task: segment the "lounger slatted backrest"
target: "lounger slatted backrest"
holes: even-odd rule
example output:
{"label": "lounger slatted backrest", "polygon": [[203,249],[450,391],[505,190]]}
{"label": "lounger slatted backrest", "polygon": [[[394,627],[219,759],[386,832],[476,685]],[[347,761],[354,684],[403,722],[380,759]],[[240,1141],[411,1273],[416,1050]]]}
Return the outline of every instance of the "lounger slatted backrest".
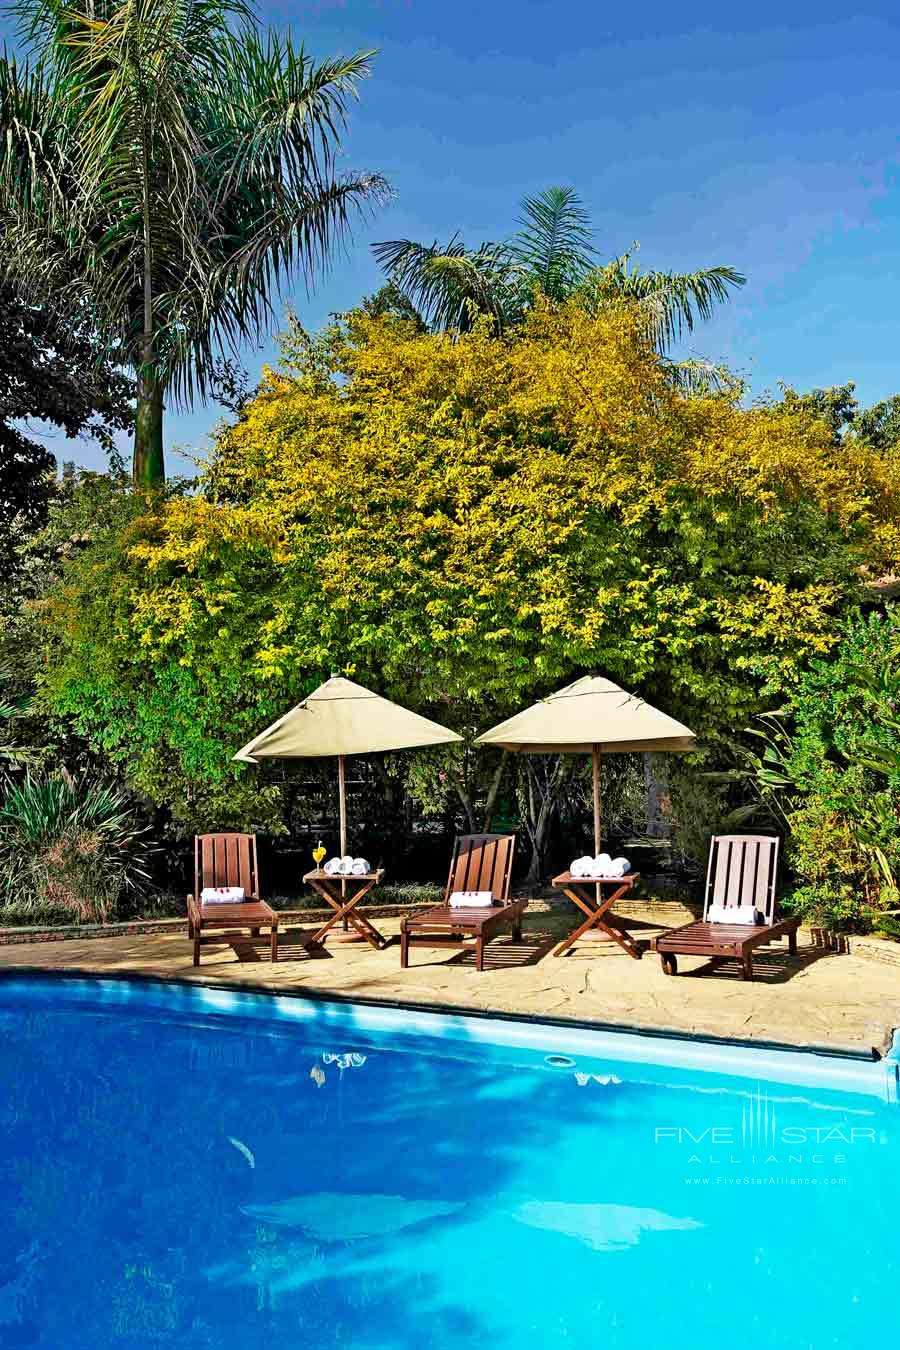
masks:
{"label": "lounger slatted backrest", "polygon": [[711,904],[728,906],[751,905],[763,914],[767,924],[774,921],[775,889],[779,844],[778,837],[758,835],[724,835],[714,837],[711,841],[703,916],[705,921]]}
{"label": "lounger slatted backrest", "polygon": [[461,891],[491,891],[495,905],[508,902],[511,870],[516,835],[482,834],[457,837],[451,862],[445,898],[446,904],[451,893]]}
{"label": "lounger slatted backrest", "polygon": [[220,833],[195,837],[195,897],[199,898],[201,888],[209,886],[243,886],[246,899],[258,897],[257,843],[255,834]]}

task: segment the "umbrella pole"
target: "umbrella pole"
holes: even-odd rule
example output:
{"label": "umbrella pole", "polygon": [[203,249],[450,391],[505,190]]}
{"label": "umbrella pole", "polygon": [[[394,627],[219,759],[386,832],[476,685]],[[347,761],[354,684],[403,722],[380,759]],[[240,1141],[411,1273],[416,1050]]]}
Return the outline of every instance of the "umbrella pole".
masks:
{"label": "umbrella pole", "polygon": [[600,765],[600,748],[598,744],[594,744],[592,748],[593,778],[594,841],[595,855],[599,855],[601,847]]}
{"label": "umbrella pole", "polygon": [[347,851],[346,826],[346,791],[345,768],[345,757],[341,754],[338,758],[339,806],[340,851],[342,858]]}
{"label": "umbrella pole", "polygon": [[[345,768],[345,755],[338,755],[339,811],[340,853],[342,858],[346,855],[347,849],[346,826],[346,791]],[[341,880],[342,898],[346,901],[347,889],[346,880]],[[348,931],[348,921],[345,916],[342,925],[344,933]]]}

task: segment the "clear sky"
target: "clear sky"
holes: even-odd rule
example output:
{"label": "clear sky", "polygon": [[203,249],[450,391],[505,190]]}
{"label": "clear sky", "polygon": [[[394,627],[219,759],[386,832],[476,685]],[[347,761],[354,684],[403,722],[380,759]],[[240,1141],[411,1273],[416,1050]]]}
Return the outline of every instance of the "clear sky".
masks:
{"label": "clear sky", "polygon": [[[717,319],[694,333],[693,350],[742,370],[758,393],[784,380],[800,389],[854,380],[864,403],[900,390],[898,343],[900,296],[900,5],[796,0],[741,6],[699,0],[687,8],[656,0],[630,6],[584,0],[262,0],[265,21],[295,31],[319,57],[373,47],[379,51],[346,140],[346,165],[384,172],[398,195],[393,203],[364,225],[310,298],[302,287],[289,294],[302,321],[312,328],[380,285],[369,243],[388,238],[445,239],[456,228],[470,244],[510,233],[521,195],[555,184],[574,184],[591,210],[601,251],[612,256],[639,239],[643,266],[685,269],[727,263],[748,274],[748,285]],[[201,455],[217,409],[170,415],[168,440]],[[275,348],[245,352],[244,363],[254,377]],[[73,457],[97,464],[92,450],[80,446]],[[175,472],[188,463],[169,456]]]}

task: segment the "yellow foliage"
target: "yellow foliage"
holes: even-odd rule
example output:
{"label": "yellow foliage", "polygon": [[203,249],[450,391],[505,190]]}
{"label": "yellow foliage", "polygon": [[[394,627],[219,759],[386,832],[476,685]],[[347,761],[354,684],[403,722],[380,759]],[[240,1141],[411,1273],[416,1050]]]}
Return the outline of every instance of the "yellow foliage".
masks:
{"label": "yellow foliage", "polygon": [[126,698],[130,723],[148,685],[178,711],[193,745],[203,740],[238,744],[335,667],[408,703],[478,727],[588,668],[647,692],[703,732],[738,727],[834,641],[838,613],[858,592],[861,567],[889,567],[899,560],[900,484],[894,464],[853,440],[837,446],[825,423],[781,401],[745,409],[738,394],[686,397],[625,310],[590,315],[574,304],[536,307],[520,331],[499,339],[486,321],[464,336],[421,335],[401,320],[353,314],[315,340],[294,331],[281,370],[270,370],[238,421],[221,433],[198,493],[170,501],[133,524],[103,586],[81,574],[78,633],[67,636],[74,663],[56,677],[58,702],[90,718],[90,690],[73,665],[93,643],[99,665],[142,664]]}

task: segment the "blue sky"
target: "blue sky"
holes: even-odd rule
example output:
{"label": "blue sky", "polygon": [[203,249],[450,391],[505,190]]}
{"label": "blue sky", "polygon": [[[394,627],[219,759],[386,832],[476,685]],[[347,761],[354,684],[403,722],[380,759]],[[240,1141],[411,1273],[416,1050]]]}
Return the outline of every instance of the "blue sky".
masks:
{"label": "blue sky", "polygon": [[[379,48],[346,142],[346,166],[383,171],[396,191],[396,201],[364,225],[310,298],[301,285],[288,294],[304,324],[313,328],[379,285],[369,243],[390,237],[445,238],[456,228],[472,243],[509,234],[521,196],[553,184],[574,184],[592,211],[599,249],[612,256],[639,239],[643,266],[684,269],[729,263],[748,275],[746,289],[714,321],[695,332],[692,349],[743,371],[758,393],[784,380],[800,388],[856,380],[860,399],[868,403],[900,390],[897,318],[900,306],[900,10],[895,4],[759,3],[731,18],[722,3],[674,6],[655,0],[633,7],[578,0],[266,0],[260,9],[266,22],[291,29],[319,56]],[[168,441],[202,456],[216,408],[170,415]],[[243,355],[254,377],[275,346]],[[86,463],[98,463],[90,447],[53,447]],[[190,465],[170,455],[174,472]]]}

